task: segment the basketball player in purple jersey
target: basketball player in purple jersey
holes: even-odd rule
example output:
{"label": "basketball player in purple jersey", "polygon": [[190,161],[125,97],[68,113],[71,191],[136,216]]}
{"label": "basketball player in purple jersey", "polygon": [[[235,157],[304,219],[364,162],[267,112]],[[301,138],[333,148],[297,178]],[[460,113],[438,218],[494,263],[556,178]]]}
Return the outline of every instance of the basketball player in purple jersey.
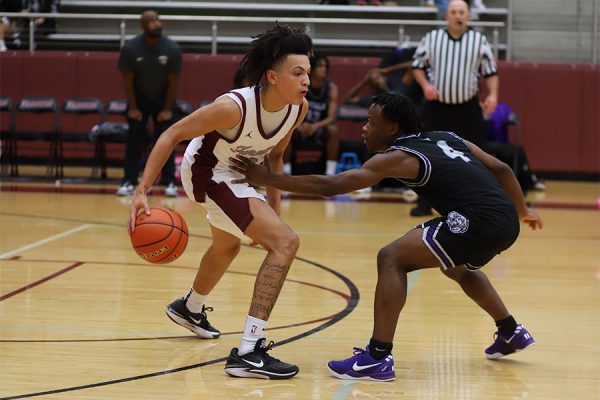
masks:
{"label": "basketball player in purple jersey", "polygon": [[354,355],[348,359],[329,362],[328,367],[331,374],[341,379],[387,381],[395,379],[394,363],[391,353],[398,317],[406,301],[408,272],[428,268],[440,268],[444,274],[458,283],[466,294],[493,318],[498,329],[494,343],[485,350],[485,356],[490,359],[497,359],[524,349],[533,344],[534,340],[530,333],[515,320],[486,276],[480,269],[497,254],[512,246],[519,233],[519,219],[535,230],[543,225],[536,212],[527,207],[518,182],[510,167],[484,152],[480,148],[450,132],[419,132],[420,123],[417,111],[411,100],[401,95],[384,94],[375,98],[369,109],[368,120],[363,129],[363,139],[370,152],[379,152],[361,167],[333,176],[308,175],[304,176],[281,176],[273,174],[246,158],[231,159],[232,167],[245,175],[245,179],[239,181],[274,187],[287,191],[328,196],[349,192],[373,185],[384,178],[394,178],[411,187],[428,201],[442,216],[423,223],[380,250],[377,256],[378,279],[375,294],[373,335],[365,348],[355,348]]}

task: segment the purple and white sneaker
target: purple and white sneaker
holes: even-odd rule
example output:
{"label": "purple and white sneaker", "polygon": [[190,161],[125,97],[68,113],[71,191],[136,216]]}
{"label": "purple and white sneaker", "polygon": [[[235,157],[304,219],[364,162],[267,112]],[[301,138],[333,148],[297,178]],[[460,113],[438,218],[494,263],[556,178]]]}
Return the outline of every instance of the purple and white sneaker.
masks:
{"label": "purple and white sneaker", "polygon": [[520,324],[515,328],[513,335],[507,338],[503,337],[496,332],[494,335],[495,339],[493,344],[485,350],[485,356],[489,359],[497,359],[522,350],[523,350],[536,342],[524,326]]}
{"label": "purple and white sneaker", "polygon": [[334,376],[340,379],[349,380],[391,381],[395,379],[394,361],[391,354],[380,360],[373,358],[369,351],[369,346],[363,349],[354,347],[354,356],[347,359],[338,361],[329,361],[328,366],[329,372]]}

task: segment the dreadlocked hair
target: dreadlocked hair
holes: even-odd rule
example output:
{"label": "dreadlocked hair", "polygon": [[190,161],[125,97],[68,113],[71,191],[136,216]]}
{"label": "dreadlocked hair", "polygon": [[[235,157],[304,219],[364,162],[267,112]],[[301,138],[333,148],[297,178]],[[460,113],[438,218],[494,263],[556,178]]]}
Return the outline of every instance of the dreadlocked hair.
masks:
{"label": "dreadlocked hair", "polygon": [[308,56],[312,56],[312,39],[302,30],[294,29],[286,25],[281,25],[277,24],[272,29],[253,37],[249,50],[241,62],[241,67],[246,71],[246,75],[252,86],[258,85],[265,72],[272,68],[290,54],[299,54]]}
{"label": "dreadlocked hair", "polygon": [[400,134],[404,135],[421,131],[421,122],[417,108],[413,101],[406,96],[392,93],[384,93],[373,98],[372,105],[380,106],[382,116],[389,121],[396,122],[400,128]]}

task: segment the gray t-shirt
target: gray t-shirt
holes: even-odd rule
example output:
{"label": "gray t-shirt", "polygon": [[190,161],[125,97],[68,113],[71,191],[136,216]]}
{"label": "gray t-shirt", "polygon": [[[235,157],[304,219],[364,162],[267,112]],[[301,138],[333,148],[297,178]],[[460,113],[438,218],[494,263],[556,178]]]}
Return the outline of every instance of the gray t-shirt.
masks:
{"label": "gray t-shirt", "polygon": [[134,87],[137,105],[141,110],[156,111],[160,110],[164,105],[168,84],[168,74],[180,74],[182,63],[182,55],[180,47],[176,42],[163,35],[155,46],[146,45],[143,35],[139,35],[125,43],[121,50],[118,64],[121,72],[134,72]]}

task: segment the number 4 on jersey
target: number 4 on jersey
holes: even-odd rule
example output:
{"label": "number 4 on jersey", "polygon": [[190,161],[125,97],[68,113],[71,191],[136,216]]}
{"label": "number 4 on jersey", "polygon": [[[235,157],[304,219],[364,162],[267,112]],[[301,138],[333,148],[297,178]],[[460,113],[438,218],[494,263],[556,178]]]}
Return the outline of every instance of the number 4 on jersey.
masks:
{"label": "number 4 on jersey", "polygon": [[456,150],[449,146],[445,141],[441,140],[436,142],[437,146],[441,148],[445,155],[451,158],[451,159],[460,158],[465,162],[469,162],[470,160],[464,153]]}

